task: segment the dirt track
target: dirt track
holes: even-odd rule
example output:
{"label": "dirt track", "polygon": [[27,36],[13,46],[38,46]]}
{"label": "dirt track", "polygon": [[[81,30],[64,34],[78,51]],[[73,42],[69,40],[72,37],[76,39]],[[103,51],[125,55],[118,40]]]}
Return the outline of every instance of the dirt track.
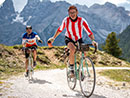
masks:
{"label": "dirt track", "polygon": [[[67,83],[66,76],[66,70],[55,69],[55,70],[37,71],[35,72],[34,76],[34,80],[30,82],[23,76],[23,74],[19,76],[14,76],[9,79],[5,81],[6,80],[2,81],[5,82],[3,86],[0,87],[1,90],[2,88],[2,91],[0,91],[0,97],[3,98],[85,98],[80,91],[79,83],[77,81],[77,85],[75,91],[70,90]],[[104,77],[100,76],[97,73],[97,82],[96,87],[94,93],[90,98],[128,98],[130,95],[130,87],[126,87],[129,86],[130,86],[130,85],[125,85],[127,86],[122,89],[121,87],[116,87],[108,85],[107,81],[108,82],[110,82],[109,80]],[[111,81],[112,82],[110,83],[115,83],[113,82]],[[101,68],[100,69],[101,71]]]}

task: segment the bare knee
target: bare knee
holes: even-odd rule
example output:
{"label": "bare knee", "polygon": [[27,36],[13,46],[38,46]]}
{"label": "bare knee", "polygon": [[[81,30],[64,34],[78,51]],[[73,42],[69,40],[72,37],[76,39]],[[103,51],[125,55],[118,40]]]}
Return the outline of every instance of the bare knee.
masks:
{"label": "bare knee", "polygon": [[71,42],[68,43],[68,48],[70,49],[70,53],[73,54],[74,54],[76,49],[73,43]]}

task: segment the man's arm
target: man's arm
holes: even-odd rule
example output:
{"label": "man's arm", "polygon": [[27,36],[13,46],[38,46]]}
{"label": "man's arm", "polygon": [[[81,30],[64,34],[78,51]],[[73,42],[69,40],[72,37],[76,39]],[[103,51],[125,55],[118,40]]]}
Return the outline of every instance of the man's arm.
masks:
{"label": "man's arm", "polygon": [[52,37],[47,40],[52,42],[50,43],[53,43],[56,37],[64,30],[65,26],[65,22],[66,18],[63,19],[65,20],[63,20],[61,25],[57,30],[53,36],[54,37]]}
{"label": "man's arm", "polygon": [[26,41],[27,40],[23,38],[22,41],[22,46],[25,47]]}
{"label": "man's arm", "polygon": [[96,47],[98,46],[98,44],[95,40],[94,35],[93,34],[89,36],[92,41],[92,45]]}
{"label": "man's arm", "polygon": [[24,51],[25,50],[26,40],[24,37],[22,40],[22,51]]}
{"label": "man's arm", "polygon": [[53,38],[55,39],[61,32],[57,30],[54,35]]}
{"label": "man's arm", "polygon": [[36,36],[36,39],[39,40],[40,40],[40,38],[37,34]]}
{"label": "man's arm", "polygon": [[92,41],[92,45],[96,47],[97,46],[97,42],[96,44],[94,36],[88,25],[86,20],[84,18],[83,20],[83,24],[84,28],[87,33],[89,37]]}
{"label": "man's arm", "polygon": [[43,43],[43,42],[37,34],[36,36],[36,40],[37,38],[38,42]]}
{"label": "man's arm", "polygon": [[93,34],[89,36],[92,41],[95,40],[94,35]]}
{"label": "man's arm", "polygon": [[47,40],[52,42],[50,43],[53,43],[55,39],[61,32],[57,30],[53,36],[54,37],[52,37]]}

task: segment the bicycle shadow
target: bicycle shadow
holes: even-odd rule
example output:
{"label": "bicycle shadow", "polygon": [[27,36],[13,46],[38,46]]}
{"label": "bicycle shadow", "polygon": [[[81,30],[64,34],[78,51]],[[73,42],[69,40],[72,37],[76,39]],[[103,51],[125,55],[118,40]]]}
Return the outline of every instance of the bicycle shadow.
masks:
{"label": "bicycle shadow", "polygon": [[[74,90],[72,91],[77,92],[75,95],[66,95],[68,94],[65,95],[64,93],[63,97],[65,97],[70,98],[68,97],[75,98],[87,98],[87,97],[84,96],[80,91]],[[107,97],[100,95],[99,95],[94,94],[90,97],[89,98],[108,98]]]}
{"label": "bicycle shadow", "polygon": [[53,84],[50,82],[45,80],[37,79],[39,78],[34,78],[30,80],[29,79],[29,83],[34,84],[32,83],[44,84],[48,83],[49,84]]}

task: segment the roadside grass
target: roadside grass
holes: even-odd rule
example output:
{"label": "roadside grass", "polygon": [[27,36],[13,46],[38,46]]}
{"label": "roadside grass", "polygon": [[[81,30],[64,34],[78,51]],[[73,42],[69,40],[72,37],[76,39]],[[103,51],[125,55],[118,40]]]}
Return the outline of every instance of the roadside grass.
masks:
{"label": "roadside grass", "polygon": [[101,65],[97,64],[94,64],[95,67],[130,67],[130,65],[121,66],[119,65],[107,65],[99,64]]}
{"label": "roadside grass", "polygon": [[24,69],[22,68],[8,68],[7,70],[6,68],[4,72],[1,72],[0,70],[0,77],[1,75],[0,80],[6,79],[13,75],[16,75],[22,72],[24,72]]}
{"label": "roadside grass", "polygon": [[39,61],[35,69],[36,70],[42,70],[55,69],[62,69],[66,68],[66,65],[63,63],[62,62],[59,64],[50,63],[49,65],[43,64],[42,65]]}
{"label": "roadside grass", "polygon": [[98,73],[104,76],[106,76],[113,80],[123,82],[123,81],[128,82],[130,82],[130,70],[121,69],[123,70],[105,70]]}

